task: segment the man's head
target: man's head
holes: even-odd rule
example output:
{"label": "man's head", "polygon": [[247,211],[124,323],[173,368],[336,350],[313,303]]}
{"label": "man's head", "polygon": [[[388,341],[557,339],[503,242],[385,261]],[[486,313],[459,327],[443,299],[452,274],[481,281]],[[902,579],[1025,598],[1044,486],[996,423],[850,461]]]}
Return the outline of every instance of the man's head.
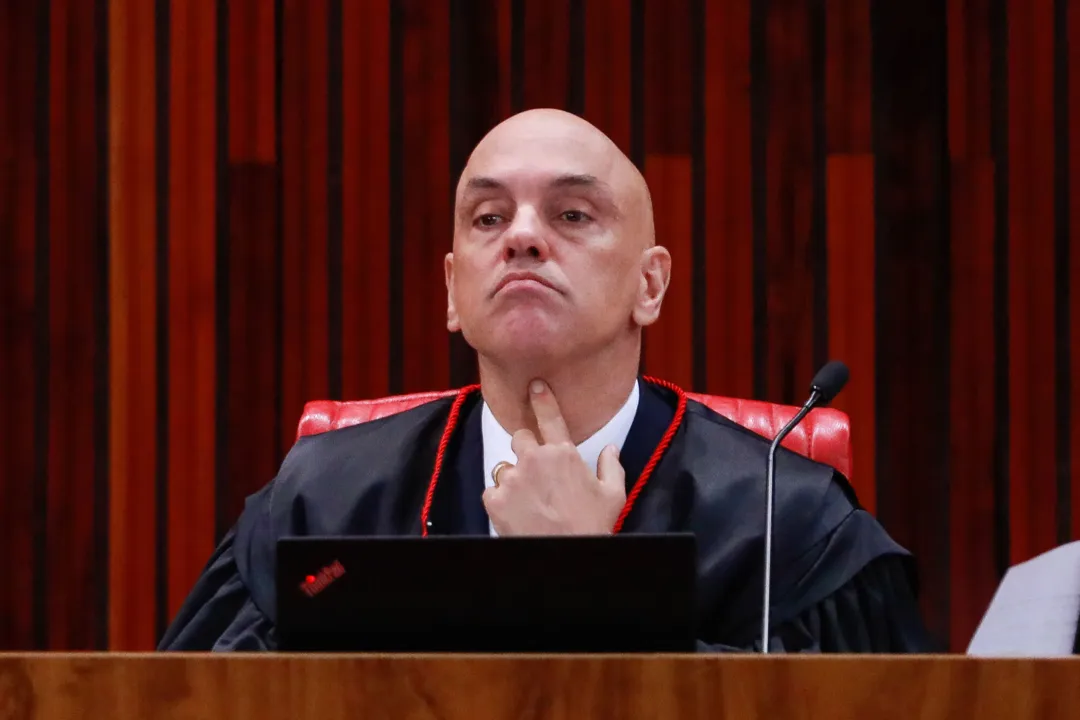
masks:
{"label": "man's head", "polygon": [[448,299],[448,329],[459,330],[480,355],[499,363],[559,362],[585,358],[609,348],[639,348],[640,330],[657,319],[670,276],[670,255],[655,243],[651,203],[644,179],[616,145],[596,128],[575,115],[556,110],[532,110],[513,116],[493,129],[475,148],[457,186],[453,251],[445,259]]}

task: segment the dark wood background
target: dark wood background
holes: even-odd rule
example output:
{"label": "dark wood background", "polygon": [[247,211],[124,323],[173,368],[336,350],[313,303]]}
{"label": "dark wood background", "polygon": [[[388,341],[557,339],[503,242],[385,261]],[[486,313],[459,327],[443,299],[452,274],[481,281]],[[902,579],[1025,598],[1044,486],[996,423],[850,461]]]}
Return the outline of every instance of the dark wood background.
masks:
{"label": "dark wood background", "polygon": [[441,257],[450,245],[453,183],[473,143],[499,119],[528,106],[563,106],[597,123],[643,168],[654,195],[659,238],[674,252],[673,284],[660,324],[647,334],[644,369],[695,390],[782,402],[800,402],[817,365],[834,356],[850,364],[853,380],[835,404],[852,415],[857,456],[853,480],[863,501],[920,560],[924,615],[944,647],[963,651],[1005,567],[1080,535],[1080,184],[1080,0],[221,0],[1,0],[0,25],[0,547],[8,579],[0,585],[0,648],[147,649],[153,644],[249,493],[269,480],[291,443],[304,401],[455,387],[476,374],[468,349],[446,335]]}

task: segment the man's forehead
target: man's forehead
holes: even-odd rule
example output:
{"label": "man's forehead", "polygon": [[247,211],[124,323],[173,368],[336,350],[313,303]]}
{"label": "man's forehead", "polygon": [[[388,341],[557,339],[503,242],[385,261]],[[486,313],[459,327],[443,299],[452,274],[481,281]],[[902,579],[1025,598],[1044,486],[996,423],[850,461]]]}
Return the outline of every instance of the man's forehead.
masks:
{"label": "man's forehead", "polygon": [[525,151],[477,157],[470,160],[461,177],[457,193],[460,200],[472,195],[500,191],[512,194],[516,192],[577,190],[602,193],[614,200],[622,196],[630,189],[626,178],[620,176],[615,164],[610,158],[540,152],[534,147]]}
{"label": "man's forehead", "polygon": [[602,192],[618,205],[647,201],[648,192],[640,173],[613,142],[594,126],[579,117],[563,111],[542,109],[526,111],[505,121],[491,130],[475,147],[460,178],[456,194],[459,201],[470,195],[501,190],[510,191],[516,188],[567,188],[590,189]]}
{"label": "man's forehead", "polygon": [[[462,187],[466,193],[473,191],[495,190],[506,191],[511,190],[516,181],[524,181],[538,184],[546,188],[554,189],[567,188],[594,188],[606,191],[611,191],[611,186],[608,182],[590,173],[576,172],[560,172],[556,173],[523,173],[512,175],[491,175],[469,174],[464,175],[462,179]],[[522,179],[521,175],[527,176]]]}
{"label": "man's forehead", "polygon": [[538,139],[533,142],[495,144],[478,147],[468,161],[466,173],[472,176],[509,176],[521,174],[543,175],[553,177],[560,175],[589,175],[607,181],[613,170],[613,157],[601,149],[584,146],[571,142],[546,141]]}
{"label": "man's forehead", "polygon": [[616,148],[602,133],[579,119],[564,115],[531,114],[502,123],[486,135],[472,151],[466,170],[477,176],[493,176],[525,170],[555,174],[589,174],[606,181],[614,166]]}
{"label": "man's forehead", "polygon": [[563,149],[575,152],[606,152],[612,143],[603,133],[589,123],[578,117],[564,112],[553,113],[540,111],[522,113],[501,123],[487,133],[476,146],[473,153],[479,156],[489,152],[502,153],[542,145],[549,151]]}

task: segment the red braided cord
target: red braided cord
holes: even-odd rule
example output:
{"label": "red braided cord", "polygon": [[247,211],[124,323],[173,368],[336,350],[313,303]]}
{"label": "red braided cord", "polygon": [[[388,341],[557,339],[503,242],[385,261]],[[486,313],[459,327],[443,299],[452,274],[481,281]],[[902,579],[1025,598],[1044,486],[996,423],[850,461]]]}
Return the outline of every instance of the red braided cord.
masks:
{"label": "red braided cord", "polygon": [[682,421],[686,409],[687,399],[684,391],[676,385],[665,380],[644,376],[644,380],[668,389],[674,392],[679,397],[674,417],[631,491],[613,529],[614,534],[619,533],[636,500],[643,490],[652,473],[672,440]]}
{"label": "red braided cord", "polygon": [[441,437],[435,461],[433,473],[430,480],[421,514],[422,536],[427,538],[428,532],[428,519],[433,501],[434,494],[445,456],[448,445],[459,419],[460,410],[469,394],[479,389],[481,385],[475,384],[461,388],[451,408],[445,428]]}
{"label": "red braided cord", "polygon": [[[625,521],[659,461],[670,444],[684,417],[687,399],[684,391],[676,385],[666,380],[645,376],[644,380],[668,389],[675,393],[678,399],[675,415],[627,498],[626,502],[613,528],[613,534],[620,532]],[[423,537],[428,536],[428,520],[436,486],[439,478],[449,442],[458,422],[461,408],[469,394],[479,389],[480,385],[469,385],[460,390],[452,406],[439,444],[433,472],[430,480],[421,515]]]}

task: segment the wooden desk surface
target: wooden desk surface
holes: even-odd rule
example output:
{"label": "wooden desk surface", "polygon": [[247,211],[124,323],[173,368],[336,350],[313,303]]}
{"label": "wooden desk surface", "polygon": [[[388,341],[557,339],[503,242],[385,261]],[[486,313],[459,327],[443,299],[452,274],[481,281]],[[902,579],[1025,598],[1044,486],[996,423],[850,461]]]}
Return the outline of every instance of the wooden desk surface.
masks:
{"label": "wooden desk surface", "polygon": [[310,718],[321,720],[344,718],[664,718],[971,718],[1080,718],[1080,660],[985,660],[955,656],[918,657],[660,656],[486,656],[288,655],[0,654],[0,720],[50,718]]}

